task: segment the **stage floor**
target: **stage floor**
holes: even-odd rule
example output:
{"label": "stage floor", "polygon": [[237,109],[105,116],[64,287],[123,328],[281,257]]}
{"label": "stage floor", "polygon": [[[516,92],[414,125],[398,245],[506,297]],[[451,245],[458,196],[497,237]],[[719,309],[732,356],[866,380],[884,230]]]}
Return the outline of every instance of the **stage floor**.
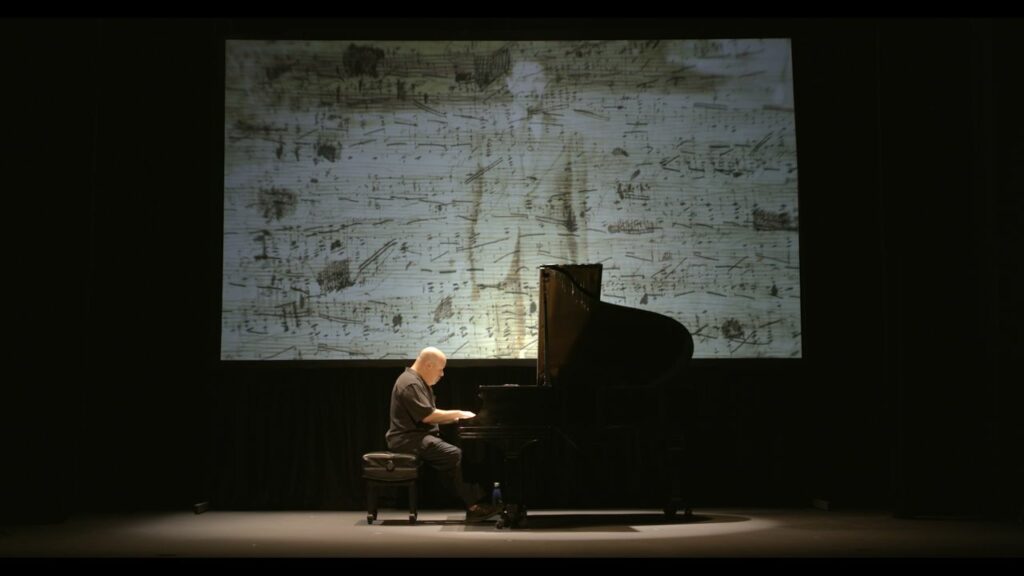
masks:
{"label": "stage floor", "polygon": [[57,525],[0,525],[0,557],[129,557],[133,558],[218,557],[641,557],[712,558],[760,557],[793,558],[861,557],[866,558],[992,558],[1024,556],[1024,527],[1019,523],[947,518],[897,519],[887,512],[824,511],[811,509],[730,509],[696,510],[689,522],[680,515],[671,520],[655,510],[532,510],[526,528],[497,530],[492,522],[465,526],[460,511],[420,511],[418,524],[410,526],[403,510],[381,510],[376,523],[368,526],[364,511],[209,511],[197,516],[190,511],[175,512],[77,516]]}

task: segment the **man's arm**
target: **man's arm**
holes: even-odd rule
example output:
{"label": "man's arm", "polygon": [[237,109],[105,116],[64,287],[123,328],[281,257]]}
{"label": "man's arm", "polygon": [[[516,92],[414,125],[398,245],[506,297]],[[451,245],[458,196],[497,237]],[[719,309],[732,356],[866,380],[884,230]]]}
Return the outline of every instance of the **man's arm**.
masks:
{"label": "man's arm", "polygon": [[469,411],[455,410],[446,410],[436,409],[421,421],[427,424],[442,424],[454,422],[460,419],[467,419],[475,417],[475,413]]}

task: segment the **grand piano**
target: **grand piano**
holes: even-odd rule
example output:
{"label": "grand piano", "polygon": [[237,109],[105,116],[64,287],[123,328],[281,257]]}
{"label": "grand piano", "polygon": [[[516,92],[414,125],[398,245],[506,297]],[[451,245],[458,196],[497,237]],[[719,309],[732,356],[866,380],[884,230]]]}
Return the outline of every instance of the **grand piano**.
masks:
{"label": "grand piano", "polygon": [[524,454],[530,446],[542,442],[560,442],[582,452],[608,441],[609,436],[627,431],[664,456],[665,464],[650,482],[664,488],[663,511],[672,516],[681,506],[689,516],[690,510],[681,497],[678,461],[683,453],[672,425],[682,418],[671,393],[685,383],[685,370],[693,354],[693,337],[681,323],[664,315],[600,301],[602,264],[542,266],[540,270],[539,336],[536,384],[486,385],[479,386],[477,417],[461,422],[457,432],[462,440],[481,441],[500,449],[504,459],[504,509],[496,527],[525,527],[527,516],[524,485]]}

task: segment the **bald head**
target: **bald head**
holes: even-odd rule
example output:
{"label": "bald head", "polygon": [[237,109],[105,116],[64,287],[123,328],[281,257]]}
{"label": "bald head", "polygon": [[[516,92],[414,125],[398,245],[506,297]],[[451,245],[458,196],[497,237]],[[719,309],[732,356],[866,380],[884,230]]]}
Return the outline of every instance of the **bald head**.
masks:
{"label": "bald head", "polygon": [[433,347],[427,347],[420,352],[412,367],[424,380],[430,386],[435,385],[443,375],[443,371],[446,364],[446,356],[440,349]]}
{"label": "bald head", "polygon": [[417,361],[434,362],[446,362],[446,356],[440,349],[431,346],[423,349],[419,354]]}

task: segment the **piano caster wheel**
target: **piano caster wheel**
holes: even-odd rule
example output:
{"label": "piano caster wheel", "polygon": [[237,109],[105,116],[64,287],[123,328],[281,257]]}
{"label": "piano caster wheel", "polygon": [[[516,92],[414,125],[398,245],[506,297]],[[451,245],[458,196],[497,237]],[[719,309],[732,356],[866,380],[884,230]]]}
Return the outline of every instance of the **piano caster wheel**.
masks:
{"label": "piano caster wheel", "polygon": [[502,529],[506,527],[510,529],[525,527],[526,523],[526,508],[513,505],[509,507],[502,513],[500,518],[494,526],[498,529]]}
{"label": "piano caster wheel", "polygon": [[375,515],[369,514],[367,514],[367,524],[370,525],[373,523],[376,518]]}
{"label": "piano caster wheel", "polygon": [[687,519],[691,519],[693,516],[692,509],[688,507],[686,507],[684,513],[684,517]]}
{"label": "piano caster wheel", "polygon": [[676,515],[677,511],[676,507],[672,506],[666,506],[663,510],[665,516],[669,517],[673,517]]}
{"label": "piano caster wheel", "polygon": [[495,528],[499,530],[503,529],[507,527],[511,529],[513,526],[512,515],[508,507],[504,508],[495,524]]}
{"label": "piano caster wheel", "polygon": [[418,515],[417,513],[413,513],[409,515],[409,523],[411,524],[415,524],[417,520]]}

